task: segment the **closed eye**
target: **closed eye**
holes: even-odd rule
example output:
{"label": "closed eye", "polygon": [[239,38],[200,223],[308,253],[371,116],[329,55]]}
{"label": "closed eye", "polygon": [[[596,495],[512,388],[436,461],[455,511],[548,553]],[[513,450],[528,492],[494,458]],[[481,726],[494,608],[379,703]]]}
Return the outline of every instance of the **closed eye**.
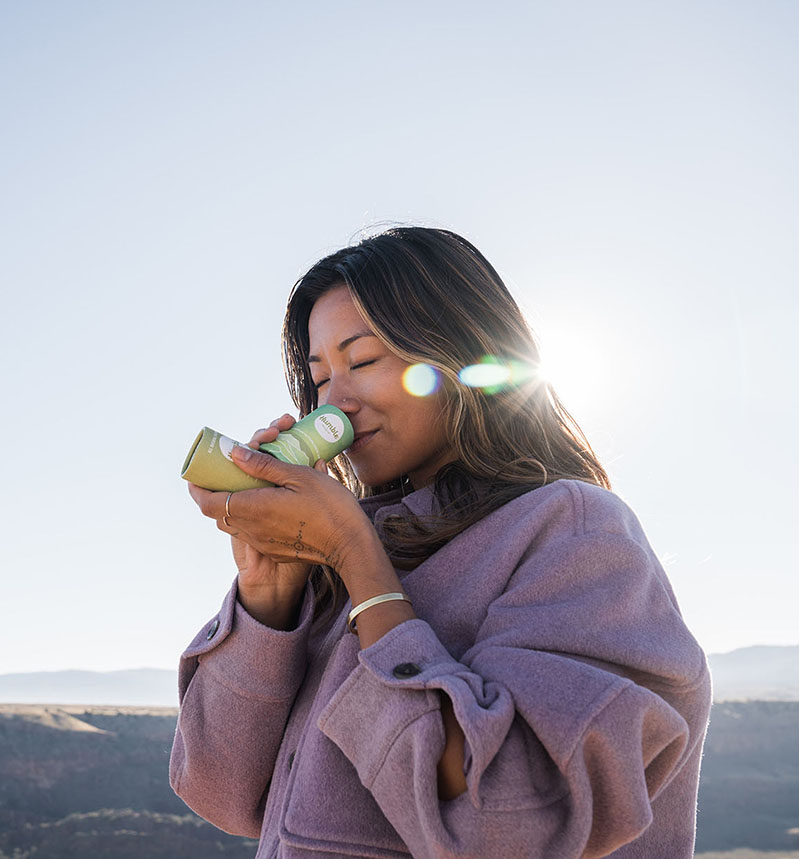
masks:
{"label": "closed eye", "polygon": [[[351,367],[352,370],[358,369],[375,363],[377,359],[373,359],[368,361],[362,362]],[[313,388],[318,391],[322,385],[326,384],[330,380],[324,379],[312,384]]]}

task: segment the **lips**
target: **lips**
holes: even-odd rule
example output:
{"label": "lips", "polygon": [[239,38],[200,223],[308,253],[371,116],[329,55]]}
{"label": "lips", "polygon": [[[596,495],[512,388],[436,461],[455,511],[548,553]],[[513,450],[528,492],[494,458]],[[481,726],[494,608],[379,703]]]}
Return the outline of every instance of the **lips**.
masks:
{"label": "lips", "polygon": [[374,436],[378,430],[371,431],[359,432],[355,434],[353,443],[347,448],[347,452],[355,451],[366,445]]}

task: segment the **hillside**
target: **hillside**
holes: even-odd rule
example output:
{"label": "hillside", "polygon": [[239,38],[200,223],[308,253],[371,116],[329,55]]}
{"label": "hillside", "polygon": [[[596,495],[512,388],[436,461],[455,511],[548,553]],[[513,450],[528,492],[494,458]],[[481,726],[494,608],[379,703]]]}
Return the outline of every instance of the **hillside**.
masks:
{"label": "hillside", "polygon": [[799,849],[799,702],[720,702],[713,707],[705,748],[700,781],[697,850],[728,849],[743,847],[766,849]]}
{"label": "hillside", "polygon": [[31,705],[0,705],[0,859],[87,857],[94,859],[139,859],[146,857],[208,859],[222,856],[234,859],[252,859],[257,849],[257,841],[227,835],[196,816],[172,791],[168,783],[168,761],[176,723],[176,708],[54,707]]}
{"label": "hillside", "polygon": [[[96,859],[159,857],[202,859],[220,856],[253,859],[258,842],[227,835],[194,815],[168,786],[168,762],[177,716],[176,708],[96,707],[0,704],[0,858],[89,857]],[[735,702],[714,705],[705,753],[700,790],[697,853],[736,849],[782,851],[769,859],[785,859],[787,850],[799,851],[799,702]],[[746,853],[723,859],[750,859]]]}

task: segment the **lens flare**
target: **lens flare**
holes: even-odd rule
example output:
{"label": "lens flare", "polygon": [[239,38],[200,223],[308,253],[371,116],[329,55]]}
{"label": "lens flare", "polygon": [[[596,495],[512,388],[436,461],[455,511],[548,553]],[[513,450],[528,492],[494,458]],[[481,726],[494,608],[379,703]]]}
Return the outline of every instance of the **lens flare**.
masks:
{"label": "lens flare", "polygon": [[482,388],[491,387],[508,382],[511,377],[511,371],[509,367],[498,364],[481,363],[464,367],[459,373],[459,378],[461,382],[469,387],[475,387]]}
{"label": "lens flare", "polygon": [[537,378],[543,381],[544,377],[539,368],[531,363],[516,360],[512,360],[507,363],[510,370],[510,382],[514,385],[520,385]]}
{"label": "lens flare", "polygon": [[435,368],[427,364],[421,363],[410,365],[403,373],[403,386],[407,392],[414,396],[421,397],[428,396],[436,391],[439,386],[439,373]]}
{"label": "lens flare", "polygon": [[459,379],[466,386],[480,389],[487,394],[494,394],[512,387],[518,387],[539,376],[537,368],[531,363],[514,359],[503,360],[491,355],[485,355],[478,364],[473,364],[463,368],[459,373]]}

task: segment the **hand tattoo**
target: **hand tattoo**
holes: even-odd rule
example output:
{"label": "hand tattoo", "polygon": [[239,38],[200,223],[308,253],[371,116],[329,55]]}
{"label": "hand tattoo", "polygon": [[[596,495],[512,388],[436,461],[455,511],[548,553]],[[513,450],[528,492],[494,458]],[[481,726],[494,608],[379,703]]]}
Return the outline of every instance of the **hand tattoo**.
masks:
{"label": "hand tattoo", "polygon": [[330,554],[326,555],[320,551],[304,543],[302,539],[302,527],[306,525],[306,521],[300,521],[297,538],[292,542],[278,540],[272,537],[268,538],[270,543],[285,546],[294,550],[296,560],[305,560],[305,558],[300,558],[300,552],[304,551],[312,554],[317,562],[325,564],[336,570],[339,559],[338,555]]}

